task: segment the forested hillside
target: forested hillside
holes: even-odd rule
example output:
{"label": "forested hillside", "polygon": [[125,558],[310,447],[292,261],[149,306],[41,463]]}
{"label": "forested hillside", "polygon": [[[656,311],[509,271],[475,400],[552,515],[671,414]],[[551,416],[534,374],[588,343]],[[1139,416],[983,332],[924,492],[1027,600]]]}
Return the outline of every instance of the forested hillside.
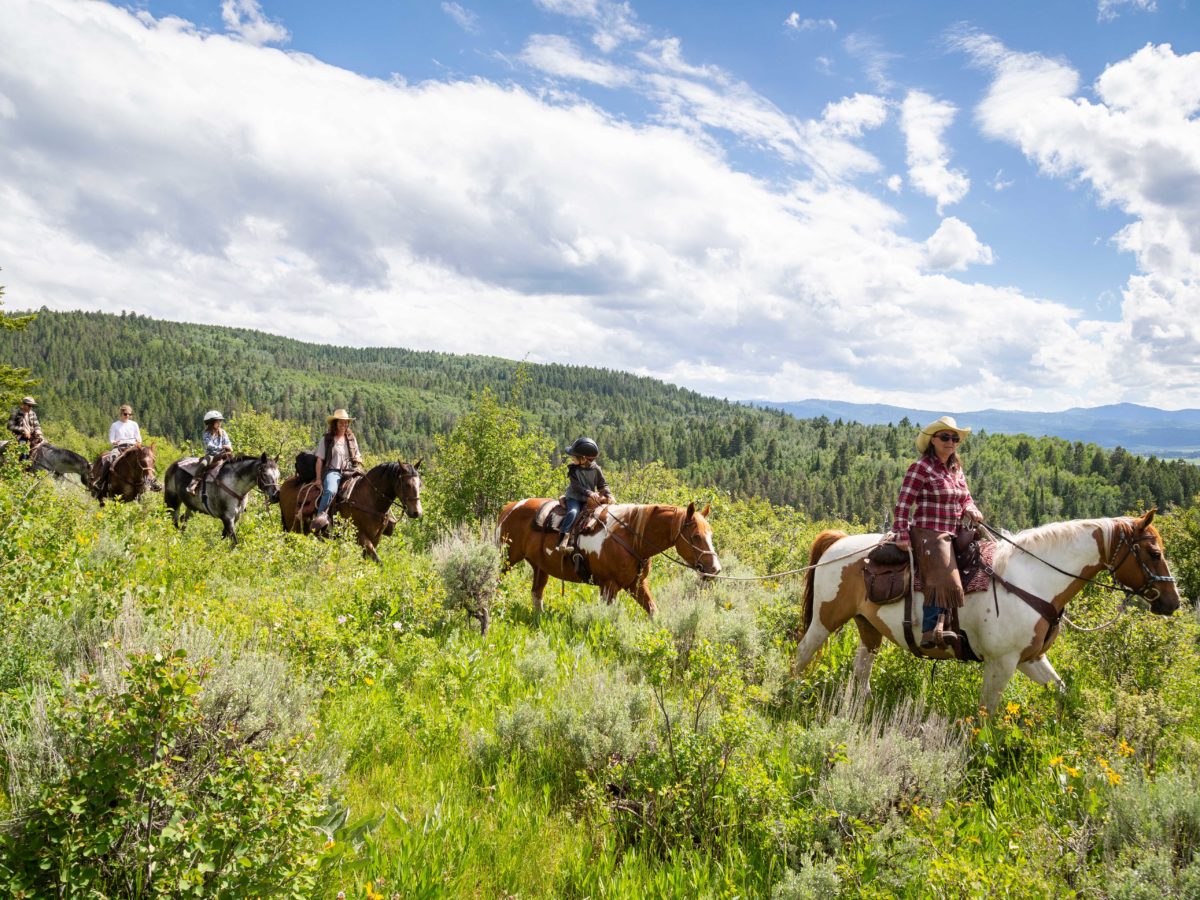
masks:
{"label": "forested hillside", "polygon": [[[358,417],[357,430],[366,447],[412,457],[432,452],[435,438],[448,433],[475,393],[487,389],[508,397],[519,366],[513,361],[398,349],[319,346],[253,331],[159,321],[135,315],[41,312],[26,330],[0,333],[0,360],[28,368],[43,381],[38,390],[43,419],[68,421],[89,434],[103,434],[119,402],[131,402],[144,429],[179,442],[194,438],[203,410],[216,406],[231,414],[250,407],[317,429],[332,408],[345,405]],[[711,485],[740,497],[759,496],[821,515],[881,525],[913,451],[914,422],[872,426],[821,419],[798,420],[781,412],[745,407],[645,378],[609,370],[559,365],[530,365],[521,401],[531,424],[565,442],[582,432],[597,438],[607,459],[623,464],[660,460],[696,485]],[[1200,490],[1200,468],[1178,460],[1164,461],[1063,439],[975,434],[963,451],[972,487],[988,517],[1012,529],[1059,518],[1117,514],[1154,504],[1164,509],[1188,503]]]}

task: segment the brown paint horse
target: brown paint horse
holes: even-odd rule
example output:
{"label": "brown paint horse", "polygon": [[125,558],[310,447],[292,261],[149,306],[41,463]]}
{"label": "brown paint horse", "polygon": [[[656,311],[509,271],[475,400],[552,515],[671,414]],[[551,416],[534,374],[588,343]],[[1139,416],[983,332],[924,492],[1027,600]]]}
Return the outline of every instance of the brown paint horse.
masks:
{"label": "brown paint horse", "polygon": [[[721,572],[721,565],[713,546],[711,527],[706,520],[710,507],[698,513],[693,502],[686,508],[662,505],[611,504],[599,507],[596,514],[603,526],[595,535],[579,537],[579,548],[586,556],[593,582],[600,587],[602,597],[610,604],[622,589],[632,595],[651,617],[657,608],[646,584],[652,557],[673,547],[689,566],[710,577]],[[581,582],[568,552],[553,550],[558,540],[558,533],[535,531],[532,527],[534,518],[546,499],[535,498],[511,502],[502,511],[496,533],[498,543],[507,547],[506,570],[525,559],[533,569],[532,596],[534,613],[539,614],[543,611],[543,592],[550,575],[567,582]]]}
{"label": "brown paint horse", "polygon": [[102,476],[104,454],[100,455],[93,465],[92,493],[103,506],[105,499],[113,498],[124,502],[136,500],[148,490],[161,490],[155,471],[155,455],[153,445],[133,446],[123,451],[111,465],[106,478]]}
{"label": "brown paint horse", "polygon": [[[1144,515],[1054,523],[1016,533],[998,545],[992,565],[999,578],[991,590],[969,593],[959,615],[961,629],[983,662],[982,705],[994,712],[1014,671],[1020,671],[1036,683],[1066,690],[1063,682],[1045,655],[1059,634],[1059,621],[1067,604],[1090,580],[1107,571],[1113,582],[1145,600],[1154,614],[1172,615],[1181,601],[1163,553],[1161,537],[1153,525],[1154,509]],[[875,534],[848,535],[839,531],[825,531],[812,544],[804,597],[805,632],[797,648],[796,671],[803,671],[831,635],[853,619],[861,639],[853,672],[859,690],[867,691],[873,661],[884,637],[905,649],[904,602],[878,605],[868,599],[862,572],[867,554],[882,538]],[[922,594],[914,594],[916,636],[919,640]],[[937,650],[924,655],[948,659],[952,652]],[[1038,604],[1022,597],[1023,593],[1039,600]]]}
{"label": "brown paint horse", "polygon": [[[336,503],[335,512],[353,521],[364,557],[380,563],[376,549],[382,536],[392,534],[395,520],[389,514],[390,507],[399,498],[408,517],[417,519],[422,513],[420,493],[419,459],[415,464],[398,461],[378,464],[357,480],[347,498]],[[311,524],[321,489],[318,482],[301,483],[298,476],[293,475],[279,486],[279,501],[284,531],[327,536],[328,528],[313,530]]]}

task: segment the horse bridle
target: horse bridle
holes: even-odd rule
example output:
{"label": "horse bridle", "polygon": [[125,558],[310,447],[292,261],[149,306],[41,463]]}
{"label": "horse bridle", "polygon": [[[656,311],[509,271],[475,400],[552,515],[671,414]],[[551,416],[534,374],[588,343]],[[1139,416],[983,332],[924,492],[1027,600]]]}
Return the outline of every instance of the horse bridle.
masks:
{"label": "horse bridle", "polygon": [[[388,496],[368,477],[368,473],[361,475],[362,479],[368,484],[377,495],[388,502],[384,510],[380,512],[348,502],[349,497],[341,504],[366,512],[385,517],[389,508],[398,500],[404,503],[409,503],[410,497],[419,500],[420,493],[419,489],[411,488],[410,482],[415,480],[419,481],[420,475],[414,468],[413,472],[401,474],[399,480],[401,489],[389,500]],[[403,473],[403,466],[397,464],[401,472]]]}
{"label": "horse bridle", "polygon": [[[718,558],[715,550],[711,550],[704,548],[698,546],[693,539],[689,536],[686,542],[697,555],[697,561],[687,566],[703,575],[706,574],[702,568],[702,560],[705,555],[711,555],[715,561]],[[681,511],[681,520],[674,539],[672,541],[672,546],[675,546],[681,537],[683,537],[683,530],[688,520],[686,509]]]}
{"label": "horse bridle", "polygon": [[[1154,585],[1160,582],[1175,583],[1176,579],[1169,575],[1158,575],[1151,570],[1139,551],[1140,546],[1143,542],[1155,540],[1154,535],[1145,531],[1136,537],[1130,537],[1123,528],[1114,544],[1113,555],[1123,548],[1125,552],[1121,557],[1107,566],[1110,576],[1127,594],[1137,596],[1148,602],[1152,603],[1161,597],[1161,592]],[[1130,555],[1136,560],[1146,579],[1145,583],[1136,590],[1125,585],[1117,580],[1116,571]]]}

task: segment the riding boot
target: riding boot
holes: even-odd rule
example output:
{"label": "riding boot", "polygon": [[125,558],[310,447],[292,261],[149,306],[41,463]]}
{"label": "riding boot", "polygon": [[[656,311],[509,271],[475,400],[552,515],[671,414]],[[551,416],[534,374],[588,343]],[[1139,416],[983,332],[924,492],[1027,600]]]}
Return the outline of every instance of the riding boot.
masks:
{"label": "riding boot", "polygon": [[568,550],[570,539],[570,533],[562,533],[556,546],[546,549],[546,553],[549,555],[555,552]]}

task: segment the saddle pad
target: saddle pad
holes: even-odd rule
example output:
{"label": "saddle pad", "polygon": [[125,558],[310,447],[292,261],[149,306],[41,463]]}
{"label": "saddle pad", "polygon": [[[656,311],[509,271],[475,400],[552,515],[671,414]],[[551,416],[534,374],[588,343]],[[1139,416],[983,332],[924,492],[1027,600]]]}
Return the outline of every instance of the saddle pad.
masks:
{"label": "saddle pad", "polygon": [[177,467],[193,478],[199,473],[201,459],[193,457],[185,457],[177,461]]}
{"label": "saddle pad", "polygon": [[[998,545],[995,541],[980,541],[979,546],[981,559],[984,564],[967,585],[964,585],[964,593],[972,593],[986,590],[990,587],[991,579],[985,569],[991,567]],[[914,580],[913,590],[922,591],[922,584],[919,574],[914,574]]]}
{"label": "saddle pad", "polygon": [[[557,532],[566,514],[566,505],[559,499],[546,501],[538,510],[531,525],[533,531]],[[593,509],[585,506],[578,516],[571,531],[585,536],[597,533],[604,526]]]}
{"label": "saddle pad", "polygon": [[541,505],[535,515],[532,528],[538,531],[557,531],[566,512],[565,508],[559,500],[549,500]]}

